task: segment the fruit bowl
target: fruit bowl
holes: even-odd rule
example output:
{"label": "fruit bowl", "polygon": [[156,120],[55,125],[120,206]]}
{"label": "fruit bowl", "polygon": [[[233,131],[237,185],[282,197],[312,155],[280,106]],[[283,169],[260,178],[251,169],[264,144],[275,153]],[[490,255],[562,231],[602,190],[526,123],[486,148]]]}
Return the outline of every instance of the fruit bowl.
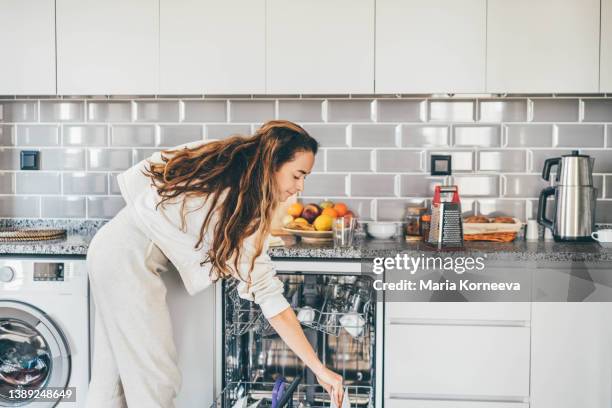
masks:
{"label": "fruit bowl", "polygon": [[333,240],[333,231],[318,231],[300,230],[283,227],[282,230],[286,232],[290,233],[301,238],[303,242],[308,243],[322,243],[329,242]]}

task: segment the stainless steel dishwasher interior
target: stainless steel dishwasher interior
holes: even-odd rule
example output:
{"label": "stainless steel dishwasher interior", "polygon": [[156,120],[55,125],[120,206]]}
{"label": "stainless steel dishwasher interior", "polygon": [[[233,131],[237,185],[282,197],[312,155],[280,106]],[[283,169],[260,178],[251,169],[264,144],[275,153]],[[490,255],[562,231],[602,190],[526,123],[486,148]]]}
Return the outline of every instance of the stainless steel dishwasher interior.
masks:
{"label": "stainless steel dishwasher interior", "polygon": [[[372,292],[370,278],[366,276],[327,274],[278,274],[279,278],[284,282],[285,296],[297,314],[308,340],[326,366],[343,376],[352,407],[374,407],[376,316],[376,302]],[[223,392],[214,403],[213,407],[256,406],[271,406],[272,390],[279,376],[290,382],[298,376],[303,377],[289,406],[328,407],[330,403],[328,395],[318,383],[310,370],[306,369],[302,362],[283,342],[255,304],[238,296],[236,289],[238,280],[223,281]]]}

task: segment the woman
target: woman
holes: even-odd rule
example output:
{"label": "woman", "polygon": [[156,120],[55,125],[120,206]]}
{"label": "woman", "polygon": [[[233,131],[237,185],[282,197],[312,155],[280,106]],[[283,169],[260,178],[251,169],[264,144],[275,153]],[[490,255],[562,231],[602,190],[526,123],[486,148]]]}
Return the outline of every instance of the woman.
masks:
{"label": "woman", "polygon": [[197,293],[219,279],[239,278],[238,290],[240,297],[254,301],[282,339],[315,374],[319,382],[340,407],[343,395],[342,377],[324,366],[308,342],[294,313],[283,295],[283,283],[276,277],[272,263],[266,253],[272,215],[280,203],[303,189],[305,176],[311,172],[319,144],[299,126],[287,121],[269,121],[250,137],[236,136],[206,143],[199,141],[157,153],[118,176],[119,187],[127,205],[109,222],[101,228],[90,243],[87,260],[91,288],[96,307],[93,370],[87,401],[88,408],[137,407],[172,407],[181,382],[168,307],[165,301],[166,289],[160,275],[171,261],[179,272],[188,293]]}

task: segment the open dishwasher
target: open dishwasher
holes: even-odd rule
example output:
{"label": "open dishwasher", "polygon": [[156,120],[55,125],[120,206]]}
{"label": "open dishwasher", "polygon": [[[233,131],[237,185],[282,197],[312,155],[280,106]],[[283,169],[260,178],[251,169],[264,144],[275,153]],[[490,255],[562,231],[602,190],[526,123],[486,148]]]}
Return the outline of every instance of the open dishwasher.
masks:
{"label": "open dishwasher", "polygon": [[[372,290],[371,278],[359,273],[283,272],[277,268],[277,276],[284,282],[285,296],[298,316],[306,336],[321,360],[327,367],[343,376],[346,391],[351,407],[376,408],[376,399],[377,370],[377,366],[378,326],[382,326],[382,315]],[[330,396],[318,383],[314,375],[285,344],[268,322],[257,305],[238,296],[236,289],[238,280],[225,280],[221,286],[221,308],[217,317],[221,323],[221,366],[220,393],[213,403],[213,408],[296,407],[330,407]]]}

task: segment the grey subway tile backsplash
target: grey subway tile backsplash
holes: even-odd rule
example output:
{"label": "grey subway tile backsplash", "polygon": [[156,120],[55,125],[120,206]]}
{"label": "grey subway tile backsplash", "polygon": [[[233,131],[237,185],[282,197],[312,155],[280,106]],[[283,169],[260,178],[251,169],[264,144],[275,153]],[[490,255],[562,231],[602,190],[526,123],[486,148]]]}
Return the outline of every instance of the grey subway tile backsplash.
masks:
{"label": "grey subway tile backsplash", "polygon": [[522,150],[507,150],[501,151],[480,151],[478,158],[478,170],[483,171],[515,172],[522,172],[526,171],[526,152]]}
{"label": "grey subway tile backsplash", "polygon": [[36,196],[22,196],[16,195],[14,196],[0,196],[0,217],[5,218],[16,218],[20,217],[37,218],[40,216],[40,197]]}
{"label": "grey subway tile backsplash", "polygon": [[351,147],[397,147],[397,137],[399,130],[398,125],[384,124],[356,124],[351,126],[350,131]]}
{"label": "grey subway tile backsplash", "polygon": [[346,196],[346,175],[342,174],[310,174],[306,180],[303,195],[308,196],[330,196],[332,195],[342,197]]}
{"label": "grey subway tile backsplash", "polygon": [[525,125],[515,124],[504,126],[503,132],[505,132],[505,146],[510,147],[552,147],[553,143],[553,125],[543,124],[529,124]]}
{"label": "grey subway tile backsplash", "polygon": [[58,146],[60,143],[59,133],[60,129],[58,125],[17,125],[16,130],[16,146]]}
{"label": "grey subway tile backsplash", "polygon": [[318,141],[321,147],[348,147],[347,138],[348,125],[332,124],[309,124],[302,127],[314,138]]}
{"label": "grey subway tile backsplash", "polygon": [[0,125],[0,146],[13,146],[15,143],[15,127],[12,125]]}
{"label": "grey subway tile backsplash", "polygon": [[473,122],[475,114],[475,102],[471,100],[460,100],[456,101],[452,100],[430,100],[428,106],[428,117],[430,121],[457,122]]}
{"label": "grey subway tile backsplash", "polygon": [[180,113],[179,106],[179,101],[160,101],[162,100],[150,101],[143,100],[134,102],[135,112],[135,120],[139,122],[175,122],[179,121]]}
{"label": "grey subway tile backsplash", "polygon": [[424,119],[424,113],[426,110],[426,102],[422,99],[410,99],[406,100],[394,99],[381,99],[376,101],[376,113],[378,122],[422,122]]}
{"label": "grey subway tile backsplash", "polygon": [[586,122],[612,122],[612,98],[605,99],[583,99],[584,107],[584,116],[583,120]]}
{"label": "grey subway tile backsplash", "polygon": [[579,99],[564,99],[533,99],[533,122],[577,122],[579,119]]}
{"label": "grey subway tile backsplash", "polygon": [[156,130],[154,125],[116,125],[111,127],[111,141],[109,145],[119,147],[127,147],[134,146],[138,147],[145,146],[156,146],[155,138]]}
{"label": "grey subway tile backsplash", "polygon": [[506,100],[480,100],[479,103],[480,121],[485,122],[525,122],[527,119],[527,100],[521,99],[514,100],[510,99]]}
{"label": "grey subway tile backsplash", "polygon": [[183,103],[184,115],[183,122],[227,122],[227,101],[223,100],[206,101],[198,100],[185,100]]}
{"label": "grey subway tile backsplash", "polygon": [[109,219],[114,217],[125,205],[124,199],[120,196],[92,196],[87,198],[87,218],[98,219]]}
{"label": "grey subway tile backsplash", "polygon": [[62,144],[66,146],[104,146],[108,145],[108,125],[64,125],[62,132]]}
{"label": "grey subway tile backsplash", "polygon": [[500,146],[501,140],[501,130],[500,126],[466,126],[458,125],[453,127],[453,146],[460,147],[496,147]]}
{"label": "grey subway tile backsplash", "polygon": [[510,198],[518,198],[522,197],[529,198],[539,197],[540,191],[550,185],[550,183],[542,179],[541,175],[508,174],[501,176],[502,180],[502,196]]}
{"label": "grey subway tile backsplash", "polygon": [[403,197],[432,197],[435,189],[435,185],[445,183],[445,177],[433,177],[426,175],[400,175],[400,186],[399,195]]}
{"label": "grey subway tile backsplash", "polygon": [[61,194],[61,174],[58,172],[48,172],[26,171],[16,172],[16,194]]}
{"label": "grey subway tile backsplash", "polygon": [[85,105],[84,101],[40,101],[40,120],[43,122],[80,122],[84,121],[84,117]]}
{"label": "grey subway tile backsplash", "polygon": [[80,148],[58,148],[54,149],[40,149],[40,170],[85,170],[86,165],[85,150]]}
{"label": "grey subway tile backsplash", "polygon": [[450,145],[450,126],[412,125],[401,125],[401,147],[421,147],[426,148],[435,147],[446,147]]}
{"label": "grey subway tile backsplash", "polygon": [[132,149],[120,149],[98,148],[91,148],[88,152],[88,170],[108,170],[106,171],[115,170],[124,170],[132,166]]}
{"label": "grey subway tile backsplash", "polygon": [[92,122],[130,122],[132,119],[132,103],[129,101],[87,101],[87,121]]}
{"label": "grey subway tile backsplash", "polygon": [[596,206],[595,223],[612,223],[612,200],[596,200]]}
{"label": "grey subway tile backsplash", "polygon": [[251,134],[251,125],[235,124],[209,124],[205,126],[206,132],[206,139],[221,139],[226,138],[230,136],[239,135],[245,136]]}
{"label": "grey subway tile backsplash", "polygon": [[0,172],[0,194],[15,194],[15,178],[14,173],[10,172]]}
{"label": "grey subway tile backsplash", "polygon": [[198,140],[203,140],[204,133],[202,125],[159,125],[159,141],[158,145],[164,147],[171,147]]}
{"label": "grey subway tile backsplash", "polygon": [[371,150],[347,149],[329,149],[326,154],[327,166],[327,171],[340,172],[367,172],[372,171],[371,158],[372,152]]}
{"label": "grey subway tile backsplash", "polygon": [[461,196],[487,197],[488,196],[495,197],[499,196],[499,176],[495,175],[455,175],[452,179],[453,184],[457,184]]}
{"label": "grey subway tile backsplash", "polygon": [[330,122],[368,122],[372,121],[372,100],[366,100],[357,99],[347,100],[332,100],[327,100],[327,120]]}
{"label": "grey subway tile backsplash", "polygon": [[555,125],[555,147],[604,147],[604,133],[605,129],[604,125],[585,125],[564,124],[560,125]]}
{"label": "grey subway tile backsplash", "polygon": [[352,174],[351,179],[350,190],[351,196],[362,197],[391,197],[395,196],[395,182],[396,176],[390,174],[386,175],[378,174],[374,175],[358,174]]}
{"label": "grey subway tile backsplash", "polygon": [[67,195],[107,194],[107,190],[108,178],[106,173],[98,173],[77,172],[73,173],[63,173],[63,193]]}
{"label": "grey subway tile backsplash", "polygon": [[[583,96],[538,96],[434,98],[419,95],[404,97],[346,96],[250,96],[242,98],[229,95],[210,98],[186,97],[94,97],[56,98],[30,97],[0,100],[0,217],[111,218],[125,205],[116,180],[118,174],[158,151],[198,140],[222,139],[234,134],[249,135],[267,120],[276,118],[296,121],[320,143],[312,174],[307,177],[302,199],[316,202],[326,199],[345,202],[364,219],[397,220],[404,218],[406,205],[430,203],[435,184],[456,183],[460,186],[463,213],[507,214],[520,217],[533,216],[540,190],[550,183],[540,179],[544,160],[578,150],[595,158],[594,186],[598,189],[598,221],[612,217],[601,212],[612,208],[612,98]],[[453,176],[431,176],[429,172],[431,154],[451,154]],[[40,150],[40,171],[20,171],[19,157],[22,150]]]}
{"label": "grey subway tile backsplash", "polygon": [[230,121],[242,123],[245,122],[254,122],[263,123],[275,118],[275,102],[271,100],[230,100]]}
{"label": "grey subway tile backsplash", "polygon": [[48,197],[42,197],[41,204],[41,216],[45,218],[85,218],[86,214],[86,201],[85,197],[71,196],[52,196]]}
{"label": "grey subway tile backsplash", "polygon": [[423,171],[423,152],[416,150],[384,149],[376,150],[376,171],[381,172],[418,172]]}
{"label": "grey subway tile backsplash", "polygon": [[303,122],[322,122],[323,100],[318,99],[312,100],[304,99],[302,100],[279,100],[278,105],[278,115],[279,119],[287,120],[300,123]]}
{"label": "grey subway tile backsplash", "polygon": [[38,101],[5,101],[0,103],[0,122],[34,122],[38,121]]}

